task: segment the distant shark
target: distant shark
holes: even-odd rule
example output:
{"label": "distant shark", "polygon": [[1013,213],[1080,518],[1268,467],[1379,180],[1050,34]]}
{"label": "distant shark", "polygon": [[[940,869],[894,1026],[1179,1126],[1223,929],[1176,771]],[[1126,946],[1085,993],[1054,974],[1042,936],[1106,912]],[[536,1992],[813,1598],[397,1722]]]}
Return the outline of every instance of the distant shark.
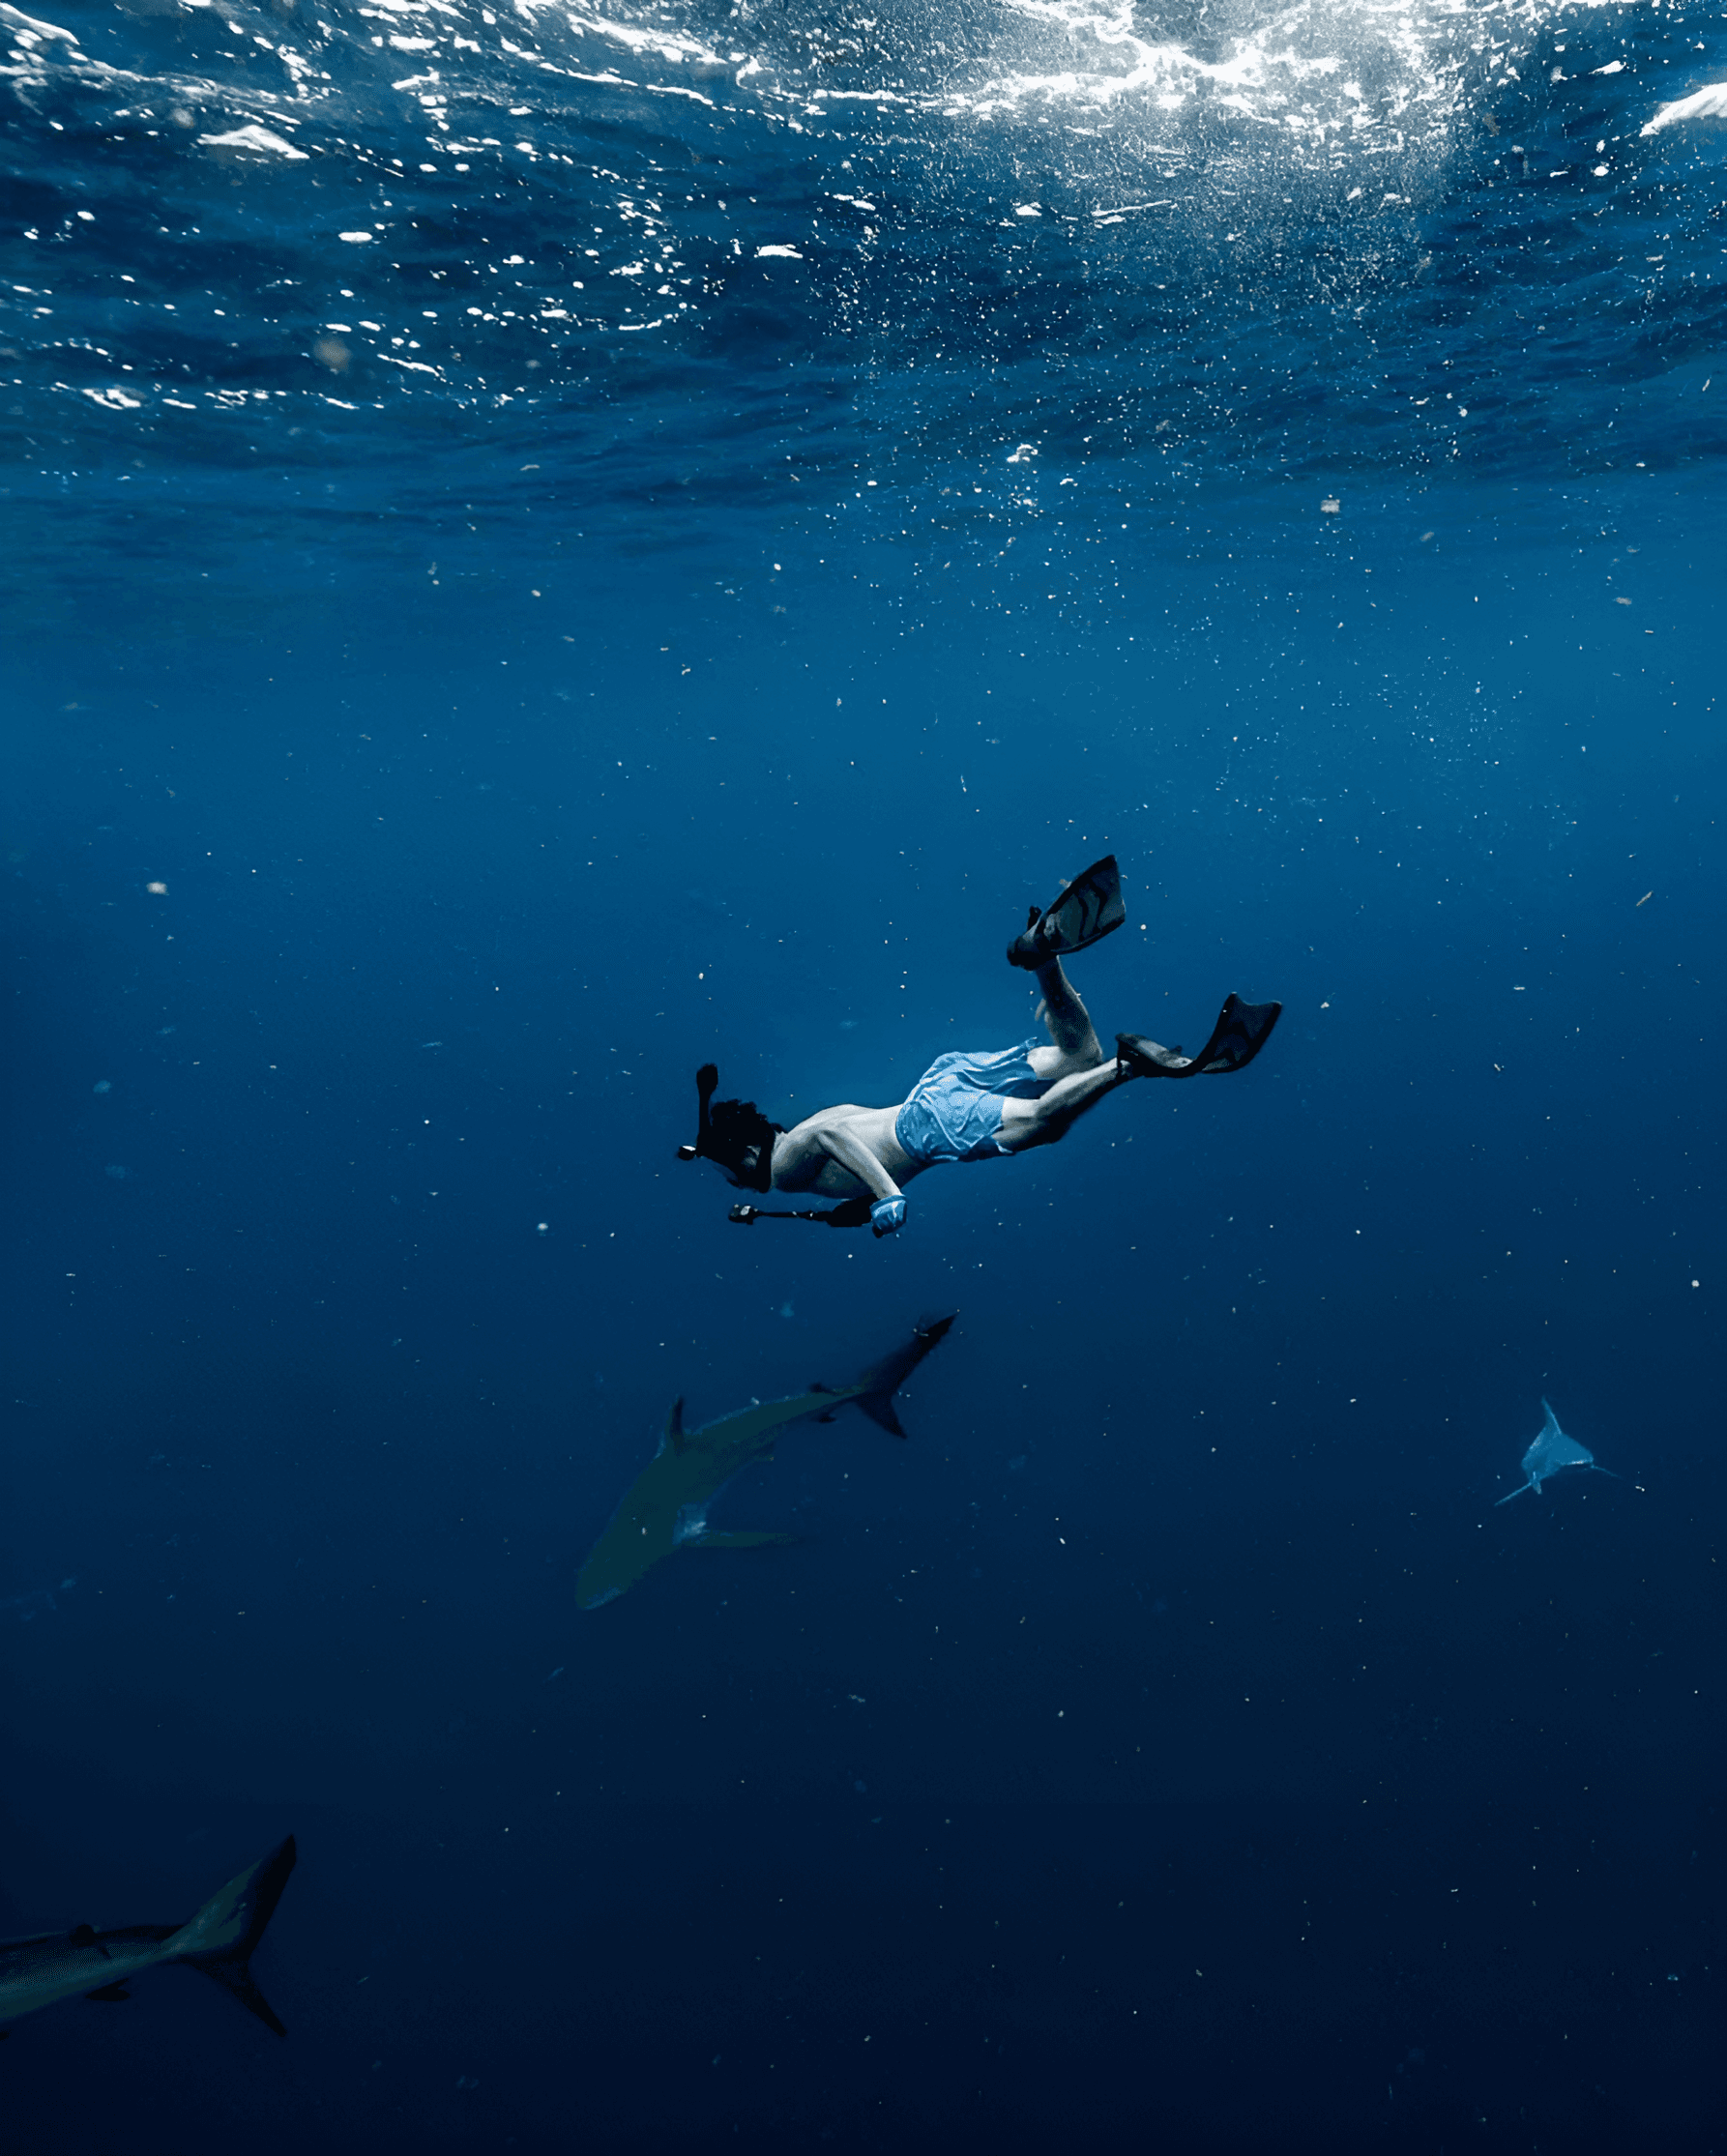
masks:
{"label": "distant shark", "polygon": [[771,1460],[776,1435],[788,1425],[806,1418],[832,1422],[838,1408],[850,1402],[892,1435],[905,1437],[893,1401],[898,1386],[947,1334],[955,1320],[951,1315],[918,1325],[909,1341],[842,1388],[816,1384],[804,1394],[748,1408],[696,1431],[684,1430],[682,1397],[672,1405],[658,1453],[629,1491],[577,1578],[576,1592],[581,1608],[594,1609],[616,1598],[661,1559],[680,1548],[739,1548],[791,1542],[795,1536],[762,1531],[714,1532],[705,1526],[708,1505],[726,1482],[750,1462]]}
{"label": "distant shark", "polygon": [[250,1975],[249,1963],[296,1861],[296,1846],[291,1836],[216,1893],[189,1921],[179,1926],[138,1925],[101,1933],[82,1923],[72,1930],[0,1943],[0,2021],[9,2021],[76,1995],[107,2003],[131,1997],[125,1984],[137,1975],[163,1963],[178,1962],[211,1976],[279,2037],[287,2033]]}
{"label": "distant shark", "polygon": [[1544,1413],[1543,1427],[1527,1449],[1520,1464],[1527,1480],[1496,1502],[1496,1506],[1507,1503],[1516,1496],[1531,1490],[1539,1495],[1543,1481],[1567,1469],[1578,1468],[1612,1475],[1613,1471],[1599,1467],[1588,1449],[1563,1432],[1548,1401],[1543,1397],[1541,1403]]}

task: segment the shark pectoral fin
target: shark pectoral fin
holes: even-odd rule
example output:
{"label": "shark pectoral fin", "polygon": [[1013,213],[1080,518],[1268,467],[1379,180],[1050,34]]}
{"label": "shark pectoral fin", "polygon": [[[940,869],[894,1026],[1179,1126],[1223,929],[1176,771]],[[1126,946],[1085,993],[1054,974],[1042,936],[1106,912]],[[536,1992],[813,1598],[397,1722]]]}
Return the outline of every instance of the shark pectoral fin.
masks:
{"label": "shark pectoral fin", "polygon": [[121,2002],[129,2000],[132,1995],[125,1987],[124,1981],[117,1981],[85,1994],[86,1998],[93,2001],[109,2002]]}
{"label": "shark pectoral fin", "polygon": [[664,1434],[664,1442],[676,1453],[682,1453],[686,1445],[683,1419],[684,1399],[681,1395],[672,1405],[667,1417]]}
{"label": "shark pectoral fin", "polygon": [[679,1545],[683,1548],[742,1548],[792,1544],[801,1539],[793,1534],[761,1530],[707,1532]]}

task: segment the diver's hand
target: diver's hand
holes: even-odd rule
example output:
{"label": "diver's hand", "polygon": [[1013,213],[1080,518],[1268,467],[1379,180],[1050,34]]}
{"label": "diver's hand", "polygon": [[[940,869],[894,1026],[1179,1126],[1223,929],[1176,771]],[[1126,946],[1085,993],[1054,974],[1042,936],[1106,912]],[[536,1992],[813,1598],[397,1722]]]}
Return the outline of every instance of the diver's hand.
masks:
{"label": "diver's hand", "polygon": [[894,1234],[903,1226],[907,1213],[906,1199],[901,1195],[876,1200],[869,1210],[873,1235],[878,1238]]}

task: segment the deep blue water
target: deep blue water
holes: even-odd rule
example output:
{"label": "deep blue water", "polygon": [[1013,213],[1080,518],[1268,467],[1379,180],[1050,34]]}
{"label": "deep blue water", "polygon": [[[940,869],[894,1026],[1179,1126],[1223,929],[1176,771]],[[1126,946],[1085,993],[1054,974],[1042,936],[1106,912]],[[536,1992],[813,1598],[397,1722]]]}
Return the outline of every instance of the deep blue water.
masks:
{"label": "deep blue water", "polygon": [[[0,2052],[0,2149],[1077,2149],[1700,2151],[1721,2147],[1720,1011],[1727,127],[1684,102],[1727,78],[1721,12],[1699,6],[898,4],[866,18],[789,5],[132,0],[4,9],[3,411],[7,1234],[0,1933],[178,1919],[289,1830],[301,1859],[253,1966],[286,2043],[178,1970],[19,2021]],[[728,1220],[721,1179],[679,1162],[699,1062],[785,1122],[832,1099],[893,1100],[945,1049],[1003,1047],[1033,1029],[1003,945],[1066,874],[1117,851],[1129,924],[1072,969],[1099,1025],[1197,1045],[1226,989],[1286,1005],[1267,1054],[1227,1087],[1129,1087],[1051,1150],[921,1180],[897,1239]],[[960,1322],[907,1391],[903,1445],[855,1416],[793,1431],[713,1512],[795,1544],[679,1554],[615,1604],[579,1612],[573,1577],[683,1393],[693,1422],[854,1371],[940,1310]],[[1546,1397],[1602,1466],[1504,1506]]]}

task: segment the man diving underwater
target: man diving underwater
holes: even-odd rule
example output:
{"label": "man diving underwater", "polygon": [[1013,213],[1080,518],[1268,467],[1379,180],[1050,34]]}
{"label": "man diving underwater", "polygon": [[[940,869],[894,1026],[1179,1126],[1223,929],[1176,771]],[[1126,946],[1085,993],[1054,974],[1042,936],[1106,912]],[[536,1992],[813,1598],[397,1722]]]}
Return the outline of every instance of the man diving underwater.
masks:
{"label": "man diving underwater", "polygon": [[1027,928],[1008,949],[1009,963],[1035,975],[1050,1044],[1032,1038],[1001,1052],[944,1054],[923,1073],[903,1102],[878,1109],[845,1103],[819,1111],[789,1129],[769,1121],[751,1101],[714,1101],[718,1069],[705,1064],[697,1075],[700,1124],[696,1143],[680,1149],[681,1159],[709,1158],[741,1189],[815,1195],[843,1201],[831,1211],[772,1212],[745,1204],[732,1208],[733,1221],[797,1216],[841,1227],[869,1224],[878,1238],[896,1233],[906,1220],[905,1185],[931,1166],[1007,1156],[1057,1142],[1105,1094],[1135,1079],[1226,1073],[1245,1067],[1265,1045],[1280,1013],[1281,1004],[1245,1005],[1231,993],[1205,1048],[1191,1060],[1138,1034],[1117,1034],[1115,1057],[1106,1059],[1085,1006],[1067,977],[1061,960],[1111,934],[1127,918],[1115,858],[1110,855],[1072,880],[1047,909],[1033,908]]}

